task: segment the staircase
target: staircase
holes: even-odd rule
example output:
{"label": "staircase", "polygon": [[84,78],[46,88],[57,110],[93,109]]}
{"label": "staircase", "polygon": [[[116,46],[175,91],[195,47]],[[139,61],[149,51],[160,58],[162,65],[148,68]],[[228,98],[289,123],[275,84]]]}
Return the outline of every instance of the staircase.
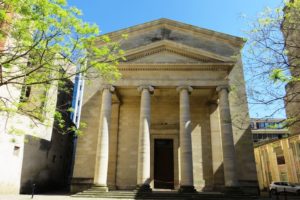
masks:
{"label": "staircase", "polygon": [[176,191],[155,191],[147,193],[143,193],[136,191],[125,191],[121,190],[105,192],[97,190],[97,188],[91,188],[89,189],[84,191],[71,196],[75,198],[77,197],[84,198],[94,198],[121,199],[154,199],[165,200],[169,199],[176,200],[222,200],[230,200],[234,199],[239,200],[251,200],[258,199],[258,197],[256,196],[252,196],[240,194],[232,195],[226,195],[222,193],[216,192],[208,192],[186,193],[179,193]]}

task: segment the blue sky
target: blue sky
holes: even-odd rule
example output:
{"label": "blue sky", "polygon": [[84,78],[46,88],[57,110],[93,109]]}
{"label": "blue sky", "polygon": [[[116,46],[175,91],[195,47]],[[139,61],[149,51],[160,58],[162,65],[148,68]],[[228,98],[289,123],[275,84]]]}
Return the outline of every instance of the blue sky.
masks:
{"label": "blue sky", "polygon": [[[281,1],[279,0],[103,0],[68,0],[69,4],[77,7],[82,10],[84,14],[83,19],[89,22],[98,24],[102,32],[100,33],[106,33],[160,18],[168,18],[201,27],[237,36],[245,36],[244,31],[249,29],[248,26],[248,22],[255,19],[258,13],[263,11],[264,8],[269,7],[276,7],[280,5]],[[275,105],[270,107],[249,105],[251,117],[263,117],[267,115],[277,106]],[[284,112],[279,112],[273,117],[284,117]]]}

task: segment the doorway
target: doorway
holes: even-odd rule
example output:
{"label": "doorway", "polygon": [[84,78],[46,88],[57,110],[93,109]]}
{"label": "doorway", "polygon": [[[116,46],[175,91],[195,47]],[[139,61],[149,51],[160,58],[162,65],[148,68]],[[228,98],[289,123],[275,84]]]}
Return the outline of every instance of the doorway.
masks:
{"label": "doorway", "polygon": [[174,165],[173,144],[173,139],[155,139],[154,142],[154,188],[165,189],[174,189]]}

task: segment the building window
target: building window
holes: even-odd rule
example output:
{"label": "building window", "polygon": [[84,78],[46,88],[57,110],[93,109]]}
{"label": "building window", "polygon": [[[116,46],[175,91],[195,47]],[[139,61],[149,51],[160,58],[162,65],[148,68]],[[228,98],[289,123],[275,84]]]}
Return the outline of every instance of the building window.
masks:
{"label": "building window", "polygon": [[277,164],[279,165],[283,165],[285,164],[285,160],[282,148],[280,147],[282,146],[277,146],[279,147],[275,147],[274,149],[275,155],[276,153]]}
{"label": "building window", "polygon": [[20,102],[27,102],[29,98],[31,91],[31,86],[28,86],[24,85],[23,87],[22,85],[20,100]]}
{"label": "building window", "polygon": [[266,128],[265,127],[265,123],[263,122],[259,122],[256,124],[258,129]]}
{"label": "building window", "polygon": [[277,163],[278,165],[282,165],[285,164],[285,159],[283,155],[279,155],[281,156],[277,156]]}
{"label": "building window", "polygon": [[19,156],[20,151],[20,147],[18,146],[14,146],[13,156],[14,155],[15,156]]}

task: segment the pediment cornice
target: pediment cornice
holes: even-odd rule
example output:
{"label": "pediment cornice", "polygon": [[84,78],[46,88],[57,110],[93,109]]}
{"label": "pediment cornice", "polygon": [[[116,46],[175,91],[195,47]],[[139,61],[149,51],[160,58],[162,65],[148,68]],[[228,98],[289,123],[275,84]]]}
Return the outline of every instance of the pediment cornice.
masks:
{"label": "pediment cornice", "polygon": [[160,19],[156,20],[137,25],[127,28],[112,32],[106,34],[104,34],[109,36],[112,40],[117,40],[121,38],[123,34],[127,34],[130,36],[129,37],[144,33],[152,30],[161,28],[165,28],[173,30],[177,30],[192,34],[193,35],[200,38],[204,38],[216,40],[221,42],[228,43],[241,49],[245,42],[242,38],[223,33],[207,29],[176,21],[164,18]]}
{"label": "pediment cornice", "polygon": [[137,63],[139,64],[133,63],[121,63],[118,67],[119,71],[223,71],[230,72],[234,65],[234,63],[194,63],[196,64],[190,63],[163,63],[159,64],[143,63]]}
{"label": "pediment cornice", "polygon": [[215,63],[226,62],[235,62],[235,59],[230,57],[226,57],[210,52],[197,48],[195,48],[168,40],[160,40],[162,41],[155,42],[129,50],[127,50],[125,55],[126,59],[125,63],[126,62],[131,62],[138,59],[151,55],[156,54],[163,52],[167,52],[176,54],[199,61],[200,62],[208,63],[212,63],[217,62]]}

